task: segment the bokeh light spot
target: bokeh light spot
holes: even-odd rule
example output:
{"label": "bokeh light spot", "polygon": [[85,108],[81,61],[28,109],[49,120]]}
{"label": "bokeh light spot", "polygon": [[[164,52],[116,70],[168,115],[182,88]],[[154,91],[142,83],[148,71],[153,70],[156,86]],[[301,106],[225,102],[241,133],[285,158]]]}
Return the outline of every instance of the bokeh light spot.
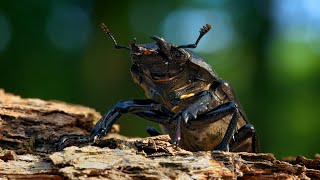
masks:
{"label": "bokeh light spot", "polygon": [[176,43],[177,45],[188,44],[194,43],[199,34],[200,28],[207,23],[212,25],[212,30],[202,39],[197,48],[197,52],[204,52],[211,53],[215,51],[221,50],[229,46],[235,37],[235,32],[233,27],[231,21],[229,14],[221,10],[209,10],[187,9],[179,9],[181,10],[174,11],[167,16],[163,23],[163,32],[164,38],[168,41]]}
{"label": "bokeh light spot", "polygon": [[7,48],[11,38],[11,29],[8,21],[6,17],[0,14],[0,39],[1,37],[0,44],[0,52],[4,51]]}
{"label": "bokeh light spot", "polygon": [[320,6],[320,1],[316,0],[307,0],[303,1],[295,0],[280,0],[282,1],[275,0],[274,3],[273,16],[274,16],[276,31],[288,40],[292,41],[309,42],[316,38],[319,39],[320,37],[320,12],[318,7]]}
{"label": "bokeh light spot", "polygon": [[91,23],[87,13],[79,7],[75,6],[61,4],[54,7],[52,13],[49,17],[47,24],[47,33],[49,38],[56,47],[63,50],[68,51],[75,51],[79,50],[85,46],[88,40],[91,29],[90,26]]}
{"label": "bokeh light spot", "polygon": [[319,39],[320,41],[320,11],[317,9],[320,5],[320,1],[314,0],[307,0],[303,1],[295,0],[284,0],[280,1],[274,1],[273,17],[275,21],[275,28],[276,32],[274,38],[271,42],[271,46],[270,61],[274,68],[286,73],[293,78],[304,79],[314,75],[314,72],[318,71],[319,63],[318,59],[320,46]]}

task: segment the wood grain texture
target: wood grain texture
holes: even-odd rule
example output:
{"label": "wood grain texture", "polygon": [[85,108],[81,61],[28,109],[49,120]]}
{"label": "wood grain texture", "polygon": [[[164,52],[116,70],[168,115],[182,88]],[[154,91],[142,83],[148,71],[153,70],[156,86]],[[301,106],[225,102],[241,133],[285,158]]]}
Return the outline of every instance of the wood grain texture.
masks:
{"label": "wood grain texture", "polygon": [[26,99],[7,93],[0,89],[0,148],[15,150],[18,154],[36,151],[39,152],[50,152],[54,150],[54,144],[61,135],[70,133],[79,134],[88,134],[93,126],[93,122],[98,120],[101,116],[100,114],[93,109],[78,105],[73,105],[62,102],[54,101],[45,101],[38,99]]}

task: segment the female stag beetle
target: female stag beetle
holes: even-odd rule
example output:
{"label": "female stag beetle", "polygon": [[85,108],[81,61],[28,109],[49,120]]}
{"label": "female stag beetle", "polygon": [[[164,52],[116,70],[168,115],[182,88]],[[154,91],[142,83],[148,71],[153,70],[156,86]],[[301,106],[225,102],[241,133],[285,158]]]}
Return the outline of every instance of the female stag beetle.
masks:
{"label": "female stag beetle", "polygon": [[[58,143],[57,149],[60,150],[68,146],[86,143],[91,143],[105,135],[120,116],[126,113],[131,113],[162,125],[164,132],[168,133],[173,140],[173,143],[184,149],[192,151],[209,150],[238,151],[257,152],[259,148],[257,135],[253,127],[248,121],[246,116],[230,85],[218,77],[214,70],[198,54],[188,49],[197,47],[200,40],[211,28],[208,23],[200,29],[200,34],[194,44],[183,45],[177,46],[166,41],[162,37],[154,36],[150,38],[156,42],[145,44],[137,44],[135,38],[131,43],[130,47],[118,45],[116,41],[106,26],[102,23],[102,29],[112,40],[116,49],[126,49],[130,51],[132,62],[131,73],[134,81],[140,85],[144,90],[148,99],[133,99],[120,101],[96,123],[90,135],[86,136],[72,135],[63,136]],[[149,134],[154,135],[159,134],[153,129],[148,129]]]}

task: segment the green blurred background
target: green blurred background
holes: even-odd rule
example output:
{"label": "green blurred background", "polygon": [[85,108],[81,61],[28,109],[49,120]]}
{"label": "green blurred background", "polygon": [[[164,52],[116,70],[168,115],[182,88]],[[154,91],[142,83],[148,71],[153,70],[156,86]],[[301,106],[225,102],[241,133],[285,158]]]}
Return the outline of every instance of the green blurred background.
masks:
{"label": "green blurred background", "polygon": [[[202,55],[214,68],[222,78],[229,81],[233,86],[250,120],[255,126],[260,136],[262,152],[274,152],[278,157],[304,155],[310,157],[320,150],[319,135],[320,123],[319,119],[320,83],[320,0],[276,0],[270,1],[258,0],[226,1],[210,0],[170,1],[93,1],[79,0],[75,1],[33,0],[30,1],[0,1],[0,87],[7,91],[26,97],[34,97],[48,100],[53,99],[90,106],[103,113],[120,99],[143,98],[144,94],[141,88],[133,82],[129,71],[131,64],[128,51],[114,49],[111,41],[104,35],[99,26],[100,22],[105,22],[120,44],[126,45],[136,36],[138,43],[150,43],[149,35],[159,35],[178,45],[192,43],[197,38],[199,29],[207,22],[214,27],[203,39],[195,51]],[[123,134],[131,136],[147,136],[144,128],[152,123],[132,115],[125,115],[119,121]]]}

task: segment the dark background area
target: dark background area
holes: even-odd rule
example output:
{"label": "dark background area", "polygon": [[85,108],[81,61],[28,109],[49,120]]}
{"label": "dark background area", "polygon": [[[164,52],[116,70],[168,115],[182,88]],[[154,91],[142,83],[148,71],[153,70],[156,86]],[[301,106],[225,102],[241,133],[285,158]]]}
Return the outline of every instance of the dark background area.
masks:
{"label": "dark background area", "polygon": [[[197,38],[199,29],[206,23],[211,24],[213,28],[203,39],[195,51],[207,60],[222,78],[229,81],[234,88],[251,122],[257,129],[261,143],[261,151],[275,153],[278,157],[302,155],[312,157],[316,152],[320,152],[319,133],[320,123],[319,119],[320,59],[320,2],[316,0],[300,1],[296,0],[268,1],[259,0],[225,1],[210,0],[176,1],[87,1],[83,0],[73,1],[49,1],[34,0],[30,1],[0,1],[0,88],[23,97],[31,97],[49,100],[53,99],[80,104],[95,108],[102,113],[115,104],[118,100],[132,98],[143,98],[144,94],[141,88],[133,82],[129,71],[131,63],[128,51],[114,49],[112,43],[100,29],[99,23],[103,22],[108,26],[119,43],[126,45],[136,36],[138,44],[151,42],[150,35],[158,35],[178,45],[192,43]],[[152,123],[131,115],[125,115],[119,121],[123,134],[131,136],[147,136],[144,128]]]}

